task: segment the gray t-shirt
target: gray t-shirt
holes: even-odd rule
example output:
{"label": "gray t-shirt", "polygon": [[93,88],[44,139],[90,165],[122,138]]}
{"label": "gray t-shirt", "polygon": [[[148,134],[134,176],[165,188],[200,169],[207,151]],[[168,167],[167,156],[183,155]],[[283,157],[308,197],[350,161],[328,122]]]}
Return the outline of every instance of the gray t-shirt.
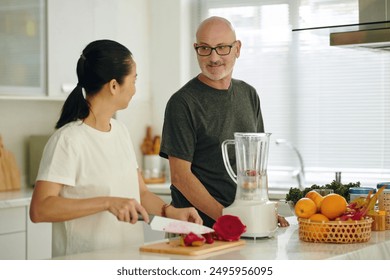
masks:
{"label": "gray t-shirt", "polygon": [[[228,91],[215,89],[203,83],[196,77],[191,80],[172,96],[168,102],[165,113],[160,156],[166,158],[173,156],[191,162],[191,169],[193,173],[203,184],[211,195],[225,207],[229,205],[234,201],[236,190],[236,185],[229,176],[225,168],[223,161],[221,147],[222,142],[227,139],[234,139],[234,132],[264,132],[259,98],[255,89],[243,81],[233,79]],[[188,207],[193,205],[183,196],[175,186],[171,185],[172,204],[176,207]],[[229,156],[233,170],[236,170],[234,149],[230,147]],[[215,221],[199,211],[205,225],[211,226]]]}

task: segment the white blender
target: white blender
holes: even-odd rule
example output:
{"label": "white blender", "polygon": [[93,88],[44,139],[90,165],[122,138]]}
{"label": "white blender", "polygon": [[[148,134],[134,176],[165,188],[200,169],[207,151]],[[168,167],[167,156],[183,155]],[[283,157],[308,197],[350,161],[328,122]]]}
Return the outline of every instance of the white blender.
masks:
{"label": "white blender", "polygon": [[[237,185],[235,201],[229,206],[223,209],[223,215],[229,214],[230,215],[238,216],[247,227],[245,233],[241,236],[254,238],[261,237],[272,237],[275,233],[278,227],[277,212],[277,203],[269,201],[268,192],[267,167],[270,133],[240,133],[238,132],[234,134],[234,140],[225,140],[222,144],[222,154],[225,166],[229,175]],[[237,173],[236,175],[232,168],[229,159],[227,147],[232,144],[235,148]]]}

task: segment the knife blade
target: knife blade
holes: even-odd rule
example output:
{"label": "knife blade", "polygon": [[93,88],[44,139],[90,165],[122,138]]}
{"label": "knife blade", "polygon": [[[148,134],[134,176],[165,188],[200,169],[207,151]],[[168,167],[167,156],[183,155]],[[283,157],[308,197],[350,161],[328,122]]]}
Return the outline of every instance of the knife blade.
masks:
{"label": "knife blade", "polygon": [[161,231],[178,234],[188,234],[192,232],[196,234],[204,234],[214,232],[212,228],[198,224],[190,222],[173,219],[159,216],[152,216],[151,219],[150,226],[152,230]]}

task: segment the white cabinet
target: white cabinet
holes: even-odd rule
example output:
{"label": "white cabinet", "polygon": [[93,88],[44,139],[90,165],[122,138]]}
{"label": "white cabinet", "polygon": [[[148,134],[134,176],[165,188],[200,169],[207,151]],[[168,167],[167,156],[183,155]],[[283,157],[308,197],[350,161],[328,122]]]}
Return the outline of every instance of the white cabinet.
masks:
{"label": "white cabinet", "polygon": [[77,60],[86,44],[94,38],[94,32],[93,32],[95,20],[94,15],[95,6],[93,2],[89,1],[69,0],[66,1],[58,0],[47,1],[47,33],[48,47],[47,51],[48,63],[48,95],[53,97],[58,96],[67,96],[67,93],[62,91],[63,84],[77,85],[76,66]]}
{"label": "white cabinet", "polygon": [[45,75],[46,71],[45,54],[46,37],[45,30],[45,24],[46,20],[45,13],[45,0],[32,0],[28,1],[0,1],[0,43],[1,47],[0,58],[0,95],[17,96],[43,96],[45,93]]}
{"label": "white cabinet", "polygon": [[12,260],[19,259],[26,259],[26,222],[25,207],[14,207],[8,208],[0,209],[0,259],[8,259]]}
{"label": "white cabinet", "polygon": [[100,0],[87,0],[83,1],[75,0],[49,0],[47,5],[48,61],[48,93],[50,97],[67,96],[77,83],[76,67],[77,61],[86,45],[92,41],[100,39],[106,39],[117,40],[124,44],[138,40],[129,34],[129,30],[134,26],[134,18],[133,14],[139,5],[133,1],[123,0],[112,1]]}
{"label": "white cabinet", "polygon": [[26,219],[25,206],[20,206],[22,207],[12,207],[0,209],[0,234],[3,234],[17,232],[21,232],[26,231]]}
{"label": "white cabinet", "polygon": [[0,260],[12,260],[35,259],[46,259],[51,258],[51,224],[49,223],[33,224],[28,217],[29,205],[22,205],[20,206],[0,208]]}
{"label": "white cabinet", "polygon": [[[26,246],[27,256],[26,258],[32,260],[48,259],[51,258],[52,252],[52,223],[32,223],[28,217],[27,219],[27,242]],[[26,207],[27,212],[29,207]]]}
{"label": "white cabinet", "polygon": [[25,232],[15,232],[17,233],[12,233],[0,235],[0,260],[21,260],[26,259],[26,236]]}
{"label": "white cabinet", "polygon": [[[140,58],[139,69],[145,69],[143,73],[147,72],[148,58],[148,37],[144,35],[149,31],[148,20],[144,15],[149,13],[149,6],[148,1],[140,0],[129,1],[125,0],[108,1],[104,0],[86,0],[82,1],[76,0],[33,0],[33,11],[37,11],[36,19],[37,23],[30,21],[28,5],[25,12],[18,7],[24,5],[14,5],[12,1],[5,1],[6,3],[0,6],[0,17],[8,19],[0,23],[0,29],[7,30],[10,21],[15,22],[15,16],[25,17],[26,26],[21,26],[21,31],[27,34],[26,38],[30,39],[30,33],[36,35],[38,41],[34,44],[22,44],[12,41],[16,46],[9,50],[15,52],[15,47],[22,48],[35,47],[39,46],[39,55],[32,53],[31,58],[41,69],[30,71],[34,74],[30,80],[39,84],[38,89],[42,99],[64,100],[77,83],[76,65],[82,51],[90,41],[101,39],[108,39],[115,40],[127,46]],[[11,73],[8,69],[13,66],[10,55],[6,52],[0,55],[0,61],[4,60],[3,67],[0,62],[0,86],[0,99],[16,98],[14,93],[11,97],[1,95],[10,90],[4,88],[5,83],[13,79],[23,79],[26,70],[18,68]],[[18,99],[27,97],[38,93],[29,91],[28,85],[22,87],[15,81],[16,86],[21,93]],[[20,56],[15,57],[22,60],[23,66],[30,66],[31,62]],[[9,38],[4,35],[0,34],[0,42],[6,42]],[[144,96],[149,90],[143,90]],[[14,7],[14,11],[6,5]],[[38,99],[34,95],[31,99]]]}

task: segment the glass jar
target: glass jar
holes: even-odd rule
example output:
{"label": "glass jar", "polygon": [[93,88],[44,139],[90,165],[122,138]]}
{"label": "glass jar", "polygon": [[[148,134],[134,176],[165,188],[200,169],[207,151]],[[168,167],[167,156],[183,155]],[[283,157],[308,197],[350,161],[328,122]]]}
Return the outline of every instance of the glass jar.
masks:
{"label": "glass jar", "polygon": [[354,187],[349,189],[350,199],[349,203],[350,202],[359,197],[363,197],[366,198],[369,192],[370,192],[371,190],[373,195],[376,191],[376,189],[368,187]]}

